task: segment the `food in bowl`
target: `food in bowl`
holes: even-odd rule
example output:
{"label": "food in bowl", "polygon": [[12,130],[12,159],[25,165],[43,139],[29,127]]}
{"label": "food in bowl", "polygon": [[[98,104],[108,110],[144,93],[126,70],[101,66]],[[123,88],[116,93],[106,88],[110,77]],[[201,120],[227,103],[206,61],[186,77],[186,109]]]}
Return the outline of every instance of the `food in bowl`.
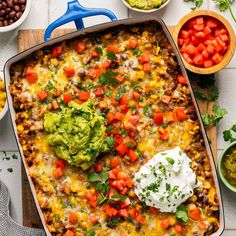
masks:
{"label": "food in bowl", "polygon": [[26,0],[4,0],[0,1],[0,27],[5,27],[11,25],[15,22],[20,19],[20,18],[23,14],[25,10],[26,4]]}
{"label": "food in bowl", "polygon": [[223,175],[228,182],[235,188],[236,188],[236,150],[234,145],[233,147],[231,147],[225,155],[222,160],[221,166],[221,170]]}
{"label": "food in bowl", "polygon": [[[29,57],[11,66],[11,79],[10,92],[12,96],[19,140],[23,152],[29,175],[33,181],[39,205],[42,211],[49,231],[53,235],[134,235],[152,235],[154,231],[159,235],[171,234],[188,235],[196,234],[210,235],[219,229],[219,201],[210,162],[187,80],[181,73],[174,51],[160,25],[153,22],[132,26],[121,26],[100,32],[78,37],[38,51]],[[153,175],[157,181],[147,186],[145,196],[139,198],[137,194],[142,187],[138,186],[139,178],[133,178],[138,172],[143,179]],[[107,143],[111,149],[97,152],[97,147],[86,150],[88,138],[91,142],[99,136],[95,132],[100,132],[99,145]],[[141,168],[158,154],[164,157],[163,161],[148,172],[139,172]],[[149,206],[145,201],[165,188],[167,192],[158,197],[157,201],[164,208],[158,209],[159,205]],[[183,183],[183,175],[176,173],[188,164],[186,171],[191,174],[191,179]],[[72,135],[79,144],[85,137],[86,145],[74,145],[71,139]],[[85,152],[91,155],[80,155],[79,162],[73,163],[78,152]],[[97,129],[93,129],[93,120],[99,120]],[[169,212],[170,204],[177,204]],[[53,138],[54,132],[61,134]],[[64,155],[61,149],[66,150],[66,158]],[[177,177],[169,179],[175,173]],[[91,115],[98,118],[91,119]],[[81,126],[81,119],[85,124]]]}
{"label": "food in bowl", "polygon": [[4,107],[5,107],[6,101],[6,95],[5,88],[2,78],[0,78],[0,113],[2,112]]}
{"label": "food in bowl", "polygon": [[166,2],[168,0],[126,0],[127,3],[132,7],[144,10],[149,10],[153,9],[158,8]]}
{"label": "food in bowl", "polygon": [[178,40],[178,46],[183,57],[186,62],[191,65],[202,68],[209,68],[220,63],[227,51],[229,46],[229,40],[230,42],[229,34],[226,28],[218,19],[208,16],[198,16],[189,20],[182,28],[179,33]]}

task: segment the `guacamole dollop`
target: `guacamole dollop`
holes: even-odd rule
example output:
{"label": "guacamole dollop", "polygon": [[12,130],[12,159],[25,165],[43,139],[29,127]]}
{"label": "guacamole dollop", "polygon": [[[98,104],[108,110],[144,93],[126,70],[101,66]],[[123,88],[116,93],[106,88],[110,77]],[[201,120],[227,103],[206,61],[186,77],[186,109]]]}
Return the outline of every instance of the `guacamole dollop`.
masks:
{"label": "guacamole dollop", "polygon": [[74,166],[81,167],[84,171],[91,166],[94,162],[99,154],[109,151],[111,147],[110,142],[106,139],[105,132],[105,121],[103,117],[96,112],[94,102],[89,101],[80,105],[73,101],[69,103],[67,108],[65,108],[59,112],[54,113],[54,112],[47,113],[44,118],[44,126],[45,130],[49,133],[48,139],[48,143],[53,149],[56,155],[61,158],[65,160],[70,164]]}
{"label": "guacamole dollop", "polygon": [[151,9],[160,7],[161,5],[167,1],[168,0],[126,0],[129,4],[131,7],[135,7],[140,9],[149,10]]}

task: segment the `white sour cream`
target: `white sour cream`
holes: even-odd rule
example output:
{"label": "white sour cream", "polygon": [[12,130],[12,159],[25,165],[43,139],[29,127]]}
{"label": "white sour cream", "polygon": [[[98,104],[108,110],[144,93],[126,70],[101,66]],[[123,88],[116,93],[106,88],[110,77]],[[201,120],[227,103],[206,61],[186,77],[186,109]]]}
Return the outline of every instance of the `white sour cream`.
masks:
{"label": "white sour cream", "polygon": [[135,192],[138,197],[141,201],[145,202],[146,205],[160,209],[161,212],[176,212],[177,207],[187,200],[191,196],[193,195],[193,189],[198,187],[198,182],[195,174],[190,167],[191,161],[186,154],[179,147],[173,148],[175,149],[165,151],[157,154],[144,165],[140,169],[135,175],[134,179],[135,183]]}

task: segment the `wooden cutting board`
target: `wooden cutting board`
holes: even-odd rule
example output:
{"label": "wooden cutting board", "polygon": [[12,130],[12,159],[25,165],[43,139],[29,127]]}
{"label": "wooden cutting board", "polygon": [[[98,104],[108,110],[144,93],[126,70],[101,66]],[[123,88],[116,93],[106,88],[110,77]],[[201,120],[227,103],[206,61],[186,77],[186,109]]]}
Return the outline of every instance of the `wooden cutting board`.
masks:
{"label": "wooden cutting board", "polygon": [[[31,191],[28,182],[25,171],[22,164],[22,189],[23,211],[23,223],[25,226],[37,228],[43,228],[38,214],[35,205]],[[18,40],[19,52],[21,52],[42,42],[43,42],[44,29],[36,29],[32,30],[19,30]],[[208,135],[211,145],[215,160],[216,160],[217,156],[217,131],[215,127],[208,130]],[[53,33],[52,37],[64,35],[75,30],[70,29],[58,29]],[[206,102],[199,101],[198,104],[201,111],[203,113],[207,112],[207,107]],[[209,112],[214,104],[215,103],[210,103],[208,107]],[[174,27],[169,27],[170,32],[172,32]]]}

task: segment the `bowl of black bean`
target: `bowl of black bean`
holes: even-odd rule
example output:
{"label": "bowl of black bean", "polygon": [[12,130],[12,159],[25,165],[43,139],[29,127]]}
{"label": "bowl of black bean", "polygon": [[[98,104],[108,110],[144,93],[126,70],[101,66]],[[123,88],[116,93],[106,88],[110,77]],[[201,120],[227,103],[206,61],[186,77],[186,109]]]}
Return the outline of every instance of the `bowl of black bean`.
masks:
{"label": "bowl of black bean", "polygon": [[29,13],[31,6],[31,4],[32,0],[0,0],[0,33],[10,31],[20,26],[27,17]]}

